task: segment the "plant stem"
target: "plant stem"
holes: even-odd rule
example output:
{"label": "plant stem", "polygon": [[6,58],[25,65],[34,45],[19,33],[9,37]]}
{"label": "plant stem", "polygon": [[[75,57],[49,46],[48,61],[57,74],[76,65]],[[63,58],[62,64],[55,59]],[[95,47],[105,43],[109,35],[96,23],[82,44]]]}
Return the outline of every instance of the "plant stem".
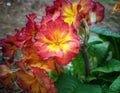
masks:
{"label": "plant stem", "polygon": [[83,54],[85,65],[85,70],[86,74],[85,72],[85,77],[87,77],[88,76],[90,72],[90,68],[88,55],[87,50],[85,45],[83,45],[82,48]]}
{"label": "plant stem", "polygon": [[85,65],[85,70],[86,74],[85,72],[85,77],[87,77],[89,75],[90,71],[89,59],[87,49],[87,28],[86,30],[87,25],[86,27],[87,24],[85,20],[83,20],[81,25],[83,29],[84,34],[83,43],[81,47],[83,52],[83,54]]}

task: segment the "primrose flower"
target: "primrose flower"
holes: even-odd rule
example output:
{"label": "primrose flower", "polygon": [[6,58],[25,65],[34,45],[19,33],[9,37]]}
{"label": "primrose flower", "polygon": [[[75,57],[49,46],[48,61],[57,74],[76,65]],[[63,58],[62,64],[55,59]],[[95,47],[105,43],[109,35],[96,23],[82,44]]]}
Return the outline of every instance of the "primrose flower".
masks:
{"label": "primrose flower", "polygon": [[61,12],[57,11],[55,13],[51,15],[43,16],[41,22],[37,22],[36,25],[38,32],[42,29],[42,30],[46,28],[43,26],[48,25],[46,24],[50,21],[53,21],[59,18],[60,17],[60,13]]}
{"label": "primrose flower", "polygon": [[81,7],[80,9],[79,7],[79,13],[82,14],[86,14],[91,10],[92,2],[94,1],[90,0],[78,0],[78,2]]}
{"label": "primrose flower", "polygon": [[51,21],[47,23],[47,25],[43,26],[46,28],[44,29],[40,29],[42,30],[38,32],[35,38],[36,40],[36,42],[34,44],[36,47],[38,51],[37,51],[39,56],[43,59],[47,59],[53,57],[51,58],[55,58],[56,62],[62,65],[66,65],[79,53],[80,41],[79,37],[78,37],[76,32],[77,32],[73,27],[69,27],[69,25],[62,20],[60,19],[56,19],[55,21]]}
{"label": "primrose flower", "polygon": [[18,48],[22,48],[25,43],[26,45],[26,42],[32,41],[34,37],[37,32],[36,26],[36,22],[33,20],[37,17],[36,16],[34,13],[27,16],[28,21],[25,27],[22,28],[20,32],[17,28],[16,30],[17,34],[16,33],[17,42],[18,40],[17,45],[20,47]]}
{"label": "primrose flower", "polygon": [[63,5],[62,10],[62,16],[64,16],[63,20],[70,25],[72,24],[77,28],[79,25],[82,18],[83,20],[83,18],[87,20],[85,21],[87,21],[89,25],[99,22],[102,20],[103,20],[104,14],[104,6],[98,2],[96,2],[92,0],[80,0],[76,2],[67,2],[67,3]]}
{"label": "primrose flower", "polygon": [[86,20],[88,23],[90,25],[94,23],[100,22],[103,19],[104,15],[104,6],[101,4],[92,0],[80,0],[76,1],[72,0],[73,1],[69,0],[55,0],[54,3],[54,5],[52,6],[47,7],[46,10],[46,15],[49,16],[47,15],[52,15],[57,11],[61,12],[60,13],[60,16],[64,22],[68,23],[70,27],[72,24],[76,29],[80,24],[80,23],[83,18],[86,19]]}
{"label": "primrose flower", "polygon": [[79,8],[81,8],[81,6],[77,3],[79,2],[67,2],[63,5],[62,10],[62,14],[64,22],[68,23],[71,27],[72,23],[75,27],[78,27],[81,19],[82,19],[82,13],[80,16],[79,12]]}
{"label": "primrose flower", "polygon": [[[51,58],[47,59],[48,60],[43,60],[37,55],[37,51],[35,45],[34,47],[32,42],[29,42],[27,45],[22,48],[23,56],[22,60],[19,62],[19,64],[24,64],[26,68],[27,66],[29,68],[34,67],[38,67],[42,69],[43,69],[48,72],[51,71],[55,70],[55,60]],[[16,63],[18,64],[18,62]]]}
{"label": "primrose flower", "polygon": [[11,89],[13,84],[12,83],[14,82],[12,82],[14,78],[14,76],[13,72],[8,65],[4,64],[2,65],[0,65],[0,84],[1,82],[4,86],[5,87]]}
{"label": "primrose flower", "polygon": [[55,2],[54,0],[54,5],[46,8],[46,13],[48,17],[48,15],[52,15],[57,11],[61,12],[60,13],[60,16],[64,21],[65,22],[69,24],[69,26],[74,25],[76,28],[78,26],[82,17],[79,13],[79,9],[80,7],[78,3],[79,2],[72,2],[65,0],[56,0]]}
{"label": "primrose flower", "polygon": [[95,23],[100,22],[103,20],[104,16],[104,10],[105,10],[103,5],[98,2],[94,2],[94,7],[93,5],[92,12],[89,14],[93,13],[93,16],[95,14],[96,15],[96,19]]}
{"label": "primrose flower", "polygon": [[17,42],[16,35],[8,35],[7,38],[0,40],[0,47],[2,47],[3,58],[4,57],[9,57],[9,59],[7,61],[10,63],[12,63],[14,58],[14,55],[18,48],[16,44],[17,44]]}
{"label": "primrose flower", "polygon": [[55,0],[53,3],[55,4],[52,6],[47,6],[46,9],[46,15],[52,15],[57,11],[61,10],[63,6],[63,4],[67,1],[63,0]]}
{"label": "primrose flower", "polygon": [[79,14],[83,14],[83,18],[85,18],[89,25],[102,21],[104,17],[104,6],[98,2],[96,2],[92,0],[85,0],[87,1],[83,0],[79,0],[79,5],[80,3],[81,7],[79,10]]}
{"label": "primrose flower", "polygon": [[25,90],[29,93],[56,93],[57,91],[55,87],[54,88],[54,83],[52,79],[49,78],[46,72],[42,69],[34,67],[33,68],[32,66],[31,71],[27,72],[27,71],[20,70],[16,72],[16,75],[18,79],[17,83],[21,89],[22,88],[24,90]]}

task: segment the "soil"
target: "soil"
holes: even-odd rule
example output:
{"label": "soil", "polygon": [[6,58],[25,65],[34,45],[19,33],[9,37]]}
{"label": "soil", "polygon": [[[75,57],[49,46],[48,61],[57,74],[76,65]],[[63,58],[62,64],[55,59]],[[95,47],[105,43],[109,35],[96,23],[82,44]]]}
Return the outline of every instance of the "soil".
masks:
{"label": "soil", "polygon": [[14,33],[14,29],[16,29],[16,28],[20,29],[24,26],[26,22],[26,18],[25,16],[31,13],[36,13],[38,17],[39,21],[44,14],[45,16],[45,7],[48,5],[52,4],[52,1],[54,0],[0,0],[0,39],[6,37],[6,35]]}

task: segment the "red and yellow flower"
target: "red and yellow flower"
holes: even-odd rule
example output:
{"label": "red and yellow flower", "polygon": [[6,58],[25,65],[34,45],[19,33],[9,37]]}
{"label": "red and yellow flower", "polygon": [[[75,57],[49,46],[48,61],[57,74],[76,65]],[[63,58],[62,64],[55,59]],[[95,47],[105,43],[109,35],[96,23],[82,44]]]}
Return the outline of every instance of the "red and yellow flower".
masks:
{"label": "red and yellow flower", "polygon": [[82,13],[84,17],[82,18],[85,18],[89,25],[94,24],[103,20],[104,16],[104,6],[98,2],[96,2],[92,0],[85,0],[87,1],[83,0],[79,0],[79,4],[81,5],[81,9],[80,7],[79,12],[81,15]]}
{"label": "red and yellow flower", "polygon": [[91,22],[87,22],[92,24],[92,19],[91,21],[92,17],[91,14],[93,14],[93,18],[95,14],[96,21],[93,23],[101,22],[103,20],[104,16],[104,10],[105,10],[103,5],[98,2],[93,2],[94,7],[93,5],[91,12],[88,14],[90,15],[89,20]]}
{"label": "red and yellow flower", "polygon": [[13,81],[15,77],[14,78],[14,74],[12,70],[9,66],[10,65],[4,64],[2,65],[0,65],[0,83],[2,83],[3,84],[5,88],[7,88],[11,89],[13,87],[12,84],[13,86]]}
{"label": "red and yellow flower", "polygon": [[44,70],[39,68],[34,67],[33,66],[29,72],[27,71],[20,70],[16,72],[16,75],[18,79],[17,78],[17,83],[19,86],[21,88],[25,90],[29,93],[56,93],[57,91],[58,90],[54,87],[54,83],[53,81],[47,74]]}
{"label": "red and yellow flower", "polygon": [[63,20],[59,19],[54,20],[56,21],[52,21],[48,22],[46,26],[44,26],[45,28],[45,30],[43,30],[39,31],[35,39],[36,39],[35,46],[36,46],[38,50],[38,54],[42,59],[55,58],[56,62],[62,65],[66,65],[79,53],[80,41],[79,37],[78,37],[75,29],[71,27],[69,27],[67,23],[66,24]]}
{"label": "red and yellow flower", "polygon": [[15,35],[8,35],[7,38],[0,40],[0,47],[2,47],[3,56],[2,54],[3,57],[8,57],[7,61],[10,63],[12,63],[14,58],[14,55],[18,48],[16,44],[17,44],[17,40]]}
{"label": "red and yellow flower", "polygon": [[82,13],[80,16],[79,12],[79,8],[81,8],[81,7],[78,2],[66,2],[63,6],[62,10],[62,14],[64,22],[68,23],[70,27],[72,24],[76,27],[78,27],[81,19],[82,19]]}
{"label": "red and yellow flower", "polygon": [[36,22],[34,21],[36,17],[36,16],[34,13],[27,16],[27,20],[28,18],[26,26],[21,29],[21,30],[20,32],[17,28],[16,31],[17,44],[20,49],[21,48],[28,42],[33,40],[36,33],[37,33]]}
{"label": "red and yellow flower", "polygon": [[55,70],[55,60],[51,58],[47,59],[48,60],[43,60],[37,55],[37,51],[35,46],[33,46],[32,42],[28,43],[27,45],[22,48],[23,56],[22,60],[18,63],[16,64],[20,66],[21,65],[22,67],[22,65],[26,67],[27,68],[35,67],[39,67],[39,68],[43,69],[48,72],[51,71]]}
{"label": "red and yellow flower", "polygon": [[[69,26],[74,25],[75,29],[76,28],[78,27],[80,23],[83,18],[87,20],[85,21],[87,21],[89,25],[93,23],[93,21],[95,21],[94,23],[100,22],[103,19],[104,15],[104,6],[101,4],[92,0],[80,0],[72,2],[71,2],[67,0],[56,0],[55,2],[54,0],[54,5],[46,8],[46,12],[47,16],[49,15],[53,15],[56,11],[60,11],[61,14],[60,15],[64,21],[65,22],[69,24]],[[96,18],[93,18],[94,17]]]}
{"label": "red and yellow flower", "polygon": [[[39,22],[35,22],[36,15],[34,13],[27,16],[28,21],[27,22],[26,26],[21,29],[21,31],[17,30],[15,34],[14,35],[10,35],[5,39],[0,40],[0,47],[2,47],[3,57],[9,57],[9,59],[4,61],[8,64],[4,64],[0,65],[0,83],[1,83],[6,87],[11,88],[13,80],[16,82],[16,76],[17,78],[17,82],[18,86],[29,93],[56,93],[57,91],[55,87],[54,88],[54,83],[52,79],[48,76],[46,72],[52,71],[55,70],[59,71],[64,72],[63,66],[67,65],[74,58],[78,55],[81,43],[80,38],[77,33],[78,27],[82,19],[85,19],[88,23],[90,25],[99,22],[103,19],[104,15],[104,7],[99,3],[92,0],[80,0],[76,1],[72,0],[73,2],[69,0],[55,0],[54,5],[46,8],[46,16],[43,16],[41,21]],[[19,62],[15,62],[14,58],[15,54],[18,49],[24,54]],[[19,67],[19,70],[15,68],[15,70],[11,69],[10,66],[15,66],[15,65]]]}
{"label": "red and yellow flower", "polygon": [[64,21],[65,22],[69,24],[69,26],[74,25],[76,27],[77,27],[81,19],[81,15],[79,15],[79,10],[80,6],[79,6],[78,2],[72,2],[65,0],[56,0],[55,2],[54,0],[54,5],[50,7],[48,7],[46,8],[46,12],[47,16],[50,15],[52,15],[56,13],[56,11],[59,11],[61,13],[60,16],[60,18],[61,16]]}

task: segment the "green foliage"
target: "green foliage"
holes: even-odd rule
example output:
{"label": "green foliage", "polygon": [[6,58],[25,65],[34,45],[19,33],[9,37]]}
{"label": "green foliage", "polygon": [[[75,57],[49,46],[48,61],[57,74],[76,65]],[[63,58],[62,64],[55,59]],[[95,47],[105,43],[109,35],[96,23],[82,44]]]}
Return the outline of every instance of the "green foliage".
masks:
{"label": "green foliage", "polygon": [[111,60],[105,63],[107,64],[102,67],[99,67],[92,70],[92,72],[97,72],[110,73],[115,71],[119,71],[120,73],[120,61],[118,60],[113,59]]}
{"label": "green foliage", "polygon": [[87,92],[92,93],[102,93],[101,87],[98,85],[84,84],[80,83],[80,81],[79,81],[73,76],[66,74],[65,75],[61,75],[56,83],[56,87],[58,88],[58,93],[89,93]]}
{"label": "green foliage", "polygon": [[109,89],[108,85],[103,85],[102,88],[102,93],[109,93]]}
{"label": "green foliage", "polygon": [[120,38],[120,35],[110,30],[105,28],[95,27],[93,28],[91,28],[90,31],[98,34],[101,35],[112,37],[116,38]]}
{"label": "green foliage", "polygon": [[110,29],[101,28],[97,28],[99,27],[95,28],[97,27],[93,28],[91,28],[90,31],[95,33],[99,35],[104,41],[105,42],[106,41],[110,43],[109,48],[110,51],[112,51],[113,58],[120,60],[120,47],[119,49],[120,43],[120,35],[114,32],[109,30]]}
{"label": "green foliage", "polygon": [[101,65],[105,64],[103,63],[107,54],[108,48],[108,44],[106,43],[99,43],[101,44],[96,44],[88,46],[88,51],[90,59],[90,62],[93,67],[95,66],[96,67],[97,65]]}
{"label": "green foliage", "polygon": [[92,93],[102,93],[101,87],[99,85],[95,85],[85,84],[80,84],[78,88],[77,88],[75,92],[72,93],[89,93],[87,92]]}
{"label": "green foliage", "polygon": [[[97,83],[101,84],[100,82],[103,82],[105,86],[104,87],[102,83],[102,88],[103,93],[120,93],[120,75],[119,77],[120,69],[120,48],[119,50],[120,42],[120,35],[107,29],[103,28],[94,28],[90,29],[90,31],[96,33],[99,37],[100,38],[104,41],[102,42],[108,42],[107,48],[105,49],[104,50],[105,45],[107,44],[103,45],[104,47],[99,47],[97,52],[94,54],[95,55],[99,56],[95,58],[98,60],[99,59],[101,60],[97,62],[99,63],[97,64],[100,64],[102,61],[102,65],[101,65],[97,65],[96,67],[92,69],[91,74],[92,72],[92,75],[96,77],[96,81],[94,79],[95,83],[97,81],[98,81]],[[88,51],[89,53],[91,57],[92,59],[93,57],[91,55],[93,55],[91,52],[95,50],[93,49],[91,50],[92,46],[95,46],[97,44],[94,44],[91,46],[89,45],[90,48],[89,48],[91,51]],[[106,50],[106,54],[103,54],[105,53]],[[104,51],[104,53],[102,52]]]}
{"label": "green foliage", "polygon": [[118,76],[117,79],[116,78],[110,86],[109,89],[110,92],[108,93],[120,93],[120,76]]}
{"label": "green foliage", "polygon": [[76,76],[80,77],[85,75],[85,66],[84,62],[83,53],[81,52],[72,62],[73,68],[75,75],[78,75]]}
{"label": "green foliage", "polygon": [[79,81],[74,77],[70,75],[64,74],[66,75],[61,75],[56,83],[56,87],[58,88],[58,93],[74,93],[74,92],[77,87],[78,85],[79,87],[79,82],[78,84]]}
{"label": "green foliage", "polygon": [[114,38],[108,37],[110,38],[106,38],[106,40],[109,40],[110,44],[109,48],[112,52],[113,56],[113,58],[115,58],[119,60],[120,60],[120,50],[119,45],[120,47],[120,39],[118,38]]}
{"label": "green foliage", "polygon": [[98,44],[103,42],[103,40],[97,36],[95,35],[90,35],[88,42],[89,45]]}

